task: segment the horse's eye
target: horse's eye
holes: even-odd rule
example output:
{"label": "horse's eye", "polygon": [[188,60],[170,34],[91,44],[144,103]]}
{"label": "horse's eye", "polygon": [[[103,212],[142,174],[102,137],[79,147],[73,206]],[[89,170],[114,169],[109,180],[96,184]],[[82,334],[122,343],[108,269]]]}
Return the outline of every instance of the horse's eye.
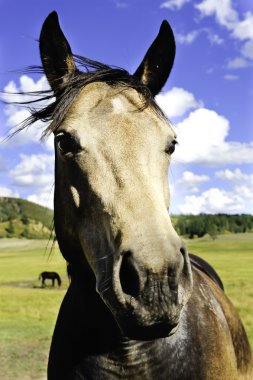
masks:
{"label": "horse's eye", "polygon": [[59,132],[55,137],[56,144],[58,148],[63,155],[65,155],[69,153],[73,153],[71,154],[77,153],[80,149],[80,145],[76,136],[69,134],[71,133],[63,132]]}
{"label": "horse's eye", "polygon": [[177,144],[179,143],[175,140],[174,140],[170,142],[167,146],[165,150],[165,151],[168,155],[172,155],[173,154],[175,150],[176,144]]}

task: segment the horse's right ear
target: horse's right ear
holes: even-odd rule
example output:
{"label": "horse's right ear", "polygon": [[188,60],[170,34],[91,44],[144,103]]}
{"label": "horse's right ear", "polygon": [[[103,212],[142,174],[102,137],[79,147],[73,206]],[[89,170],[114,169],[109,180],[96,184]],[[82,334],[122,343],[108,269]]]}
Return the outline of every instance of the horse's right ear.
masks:
{"label": "horse's right ear", "polygon": [[69,76],[76,70],[76,68],[70,46],[62,31],[60,27],[57,13],[55,12],[50,13],[44,22],[40,35],[39,44],[42,63],[44,70],[50,85],[56,96],[60,93],[62,84],[67,81]]}
{"label": "horse's right ear", "polygon": [[161,25],[159,32],[157,36],[148,50],[143,60],[134,75],[136,77],[144,84],[149,88],[153,96],[157,95],[161,90],[170,74],[174,62],[175,54],[175,41],[173,32],[168,22],[164,20]]}

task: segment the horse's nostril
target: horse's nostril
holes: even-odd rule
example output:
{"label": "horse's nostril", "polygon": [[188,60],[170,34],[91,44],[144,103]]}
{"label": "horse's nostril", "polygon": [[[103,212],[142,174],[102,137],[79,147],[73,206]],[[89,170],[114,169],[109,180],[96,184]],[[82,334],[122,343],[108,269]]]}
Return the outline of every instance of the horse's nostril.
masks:
{"label": "horse's nostril", "polygon": [[180,249],[180,253],[184,256],[186,255],[186,249],[183,245]]}
{"label": "horse's nostril", "polygon": [[132,253],[129,251],[123,253],[123,258],[121,267],[120,272],[120,281],[123,292],[136,298],[137,298],[140,292],[140,281],[138,273],[135,267],[133,262]]}

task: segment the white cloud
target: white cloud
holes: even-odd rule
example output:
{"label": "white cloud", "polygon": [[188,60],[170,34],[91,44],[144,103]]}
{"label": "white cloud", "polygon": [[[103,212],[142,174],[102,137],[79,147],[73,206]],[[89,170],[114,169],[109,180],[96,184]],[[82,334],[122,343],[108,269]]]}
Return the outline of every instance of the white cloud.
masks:
{"label": "white cloud", "polygon": [[173,10],[177,10],[181,9],[184,5],[190,1],[191,0],[168,0],[164,2],[160,5],[160,8],[167,8]]}
{"label": "white cloud", "polygon": [[244,45],[242,49],[242,53],[245,57],[253,60],[253,40],[249,40],[251,41],[247,41]]}
{"label": "white cloud", "polygon": [[236,187],[235,185],[234,191],[235,193],[240,195],[240,196],[244,201],[245,206],[245,210],[244,212],[253,214],[253,207],[250,206],[253,206],[253,199],[252,184],[250,187],[246,185],[237,185]]}
{"label": "white cloud", "polygon": [[194,42],[198,36],[202,33],[204,33],[206,34],[209,41],[214,45],[219,45],[223,44],[224,41],[218,34],[214,33],[213,32],[210,28],[200,28],[197,30],[191,30],[193,31],[186,33],[188,34],[181,34],[177,33],[176,36],[176,41],[179,43],[188,45]]}
{"label": "white cloud", "polygon": [[169,118],[178,117],[183,115],[191,109],[197,108],[201,106],[201,102],[196,100],[193,94],[183,89],[184,88],[173,87],[170,91],[160,94],[156,96],[156,100],[159,105]]}
{"label": "white cloud", "polygon": [[54,156],[46,154],[30,155],[20,154],[21,161],[16,165],[16,167],[10,171],[10,176],[12,179],[14,185],[22,187],[30,187],[39,189],[46,186],[52,186],[54,182]]}
{"label": "white cloud", "polygon": [[253,194],[252,190],[253,186],[253,174],[245,174],[238,168],[233,170],[227,169],[215,172],[215,177],[223,181],[226,186],[226,190],[221,187],[212,187],[198,194],[189,195],[189,191],[194,188],[195,183],[197,184],[196,188],[199,192],[199,185],[212,179],[208,176],[195,175],[194,173],[184,174],[180,180],[176,182],[174,194],[182,193],[181,194],[188,190],[188,195],[184,197],[183,203],[179,204],[178,208],[181,213],[186,214],[213,213],[253,213]]}
{"label": "white cloud", "polygon": [[[253,37],[253,15],[251,12],[247,12],[241,17],[235,8],[234,8],[232,0],[203,0],[193,6],[199,11],[201,18],[214,16],[218,24],[228,30],[231,37],[240,41],[246,41],[241,50],[242,55],[248,59],[253,60],[253,49],[252,45]],[[209,41],[213,44],[220,45],[225,41],[217,34],[213,33],[208,29],[203,28],[187,33],[186,35],[178,34],[177,37],[177,42],[185,44],[191,44],[197,37],[203,31],[207,32]],[[182,8],[189,0],[170,0],[161,4],[160,8],[168,8],[173,10]],[[243,68],[248,67],[248,62],[242,58],[234,58],[228,66],[230,68]]]}
{"label": "white cloud", "polygon": [[245,59],[240,57],[237,57],[233,59],[228,62],[227,67],[227,68],[232,69],[238,69],[248,67],[248,63]]}
{"label": "white cloud", "polygon": [[204,161],[206,157],[210,155],[210,150],[220,146],[228,135],[229,124],[228,120],[213,111],[203,108],[202,108],[195,111],[191,112],[189,116],[176,126],[175,130],[177,131],[179,145],[176,148],[175,159],[180,158],[187,162]]}
{"label": "white cloud", "polygon": [[232,190],[234,195],[235,194],[240,197],[244,200],[245,208],[245,212],[251,212],[253,212],[253,209],[250,211],[251,209],[250,205],[252,205],[253,207],[253,174],[251,174],[243,173],[240,168],[233,169],[235,170],[226,169],[215,173],[216,178],[218,178],[224,181],[228,184],[232,184],[233,186]]}
{"label": "white cloud", "polygon": [[[202,17],[214,16],[218,24],[226,28],[230,32],[230,36],[240,41],[246,41],[245,45],[242,48],[241,53],[247,58],[252,60],[253,58],[252,48],[253,34],[253,14],[250,12],[246,12],[243,16],[243,18],[240,18],[238,13],[233,7],[232,0],[204,0],[195,6],[199,11]],[[239,58],[235,58],[231,63],[231,68],[243,68],[248,66],[247,62],[244,60],[239,61]]]}
{"label": "white cloud", "polygon": [[210,31],[208,34],[208,38],[211,43],[212,44],[216,45],[220,45],[224,43],[224,41],[219,35],[215,34],[214,34]]}
{"label": "white cloud", "polygon": [[174,128],[177,134],[179,144],[176,148],[176,152],[173,156],[175,163],[195,163],[216,166],[227,164],[234,164],[253,163],[253,143],[226,142],[229,131],[229,121],[224,117],[211,110],[202,108],[194,111],[185,119]]}
{"label": "white cloud", "polygon": [[194,30],[184,35],[180,34],[176,34],[176,41],[182,44],[189,44],[193,43],[201,32],[201,30]]}
{"label": "white cloud", "polygon": [[179,210],[183,213],[188,213],[197,214],[201,212],[210,213],[216,213],[220,212],[229,213],[249,213],[253,212],[253,174],[249,174],[243,173],[238,167],[234,170],[226,169],[215,173],[216,178],[222,180],[228,184],[232,184],[232,188],[228,191],[221,188],[211,188],[199,195],[185,196],[184,203],[179,206]]}
{"label": "white cloud", "polygon": [[179,210],[184,214],[215,213],[240,213],[245,211],[245,201],[243,196],[237,194],[237,193],[225,191],[225,190],[217,188],[211,188],[208,190],[203,192],[201,195],[197,196],[196,195],[186,196],[183,204],[179,206]]}
{"label": "white cloud", "polygon": [[244,19],[243,20],[236,23],[237,24],[233,26],[233,30],[232,35],[236,38],[240,40],[245,40],[249,39],[253,40],[253,14],[250,12],[248,12],[244,15]]}
{"label": "white cloud", "polygon": [[[50,90],[49,85],[45,76],[42,76],[37,82],[32,78],[27,75],[22,75],[19,79],[19,85],[18,87],[14,81],[9,82],[4,88],[4,92],[1,96],[2,100],[6,101],[8,103],[16,102],[14,103],[28,102],[36,99],[39,96],[35,94],[37,92]],[[37,103],[40,107],[45,105],[49,102],[44,100]]]}
{"label": "white cloud", "polygon": [[5,130],[1,143],[2,147],[14,146],[23,145],[29,143],[39,143],[40,141],[41,135],[44,128],[44,124],[40,122],[35,122],[32,126],[21,131],[13,135],[11,139],[6,139],[6,137],[17,131],[18,127],[24,120],[30,116],[30,112],[26,109],[20,109],[18,106],[10,105],[5,107],[5,111],[8,116],[8,118],[6,122],[6,126],[9,127],[8,130]]}
{"label": "white cloud", "polygon": [[225,80],[234,81],[239,79],[239,77],[235,75],[227,74],[223,76],[225,77],[224,78]]}
{"label": "white cloud", "polygon": [[43,144],[46,149],[46,150],[51,151],[55,150],[54,149],[54,135],[52,134],[48,135],[50,136],[45,137],[41,140]]}
{"label": "white cloud", "polygon": [[194,6],[199,10],[202,17],[210,16],[214,15],[218,23],[230,29],[238,22],[238,16],[237,12],[233,9],[231,0],[204,0],[198,4]]}
{"label": "white cloud", "polygon": [[124,8],[122,9],[127,8],[129,7],[129,4],[125,2],[121,1],[116,1],[118,0],[114,1],[117,8]]}
{"label": "white cloud", "polygon": [[190,171],[184,171],[182,175],[182,178],[176,182],[175,187],[177,189],[181,192],[185,192],[185,191],[193,193],[195,193],[199,191],[199,187],[204,183],[210,181],[210,177],[206,175],[198,175]]}
{"label": "white cloud", "polygon": [[[54,156],[47,154],[30,155],[20,154],[20,162],[10,172],[10,176],[13,182],[13,186],[18,187],[21,191],[21,193],[24,192],[21,196],[25,195],[28,200],[42,205],[53,209],[54,167]],[[27,197],[27,191],[32,192]]]}
{"label": "white cloud", "polygon": [[45,207],[53,209],[54,207],[53,201],[54,197],[54,190],[53,186],[46,186],[36,193],[31,195],[27,196],[27,200],[31,201],[32,202],[37,203]]}
{"label": "white cloud", "polygon": [[[218,178],[222,180],[233,182],[241,185],[241,184],[249,186],[251,186],[253,190],[253,174],[247,174],[242,172],[240,168],[237,168],[233,170],[227,169],[220,171],[216,172],[215,175]],[[252,194],[253,196],[253,192],[252,190]]]}
{"label": "white cloud", "polygon": [[4,187],[0,186],[0,197],[19,197],[19,193],[15,190],[11,189],[7,187]]}
{"label": "white cloud", "polygon": [[[6,126],[8,127],[4,132],[3,138],[16,131],[22,122],[30,116],[30,112],[28,108],[24,106],[10,103],[16,103],[27,102],[33,100],[38,99],[38,95],[35,94],[39,91],[45,91],[49,90],[49,86],[45,76],[41,77],[37,82],[27,75],[22,75],[19,80],[19,87],[12,81],[8,83],[4,89],[5,93],[1,94],[1,99],[8,103],[4,108],[4,112],[7,117]],[[29,143],[40,143],[40,137],[47,124],[41,121],[37,121],[30,127],[18,133],[9,140],[3,141],[3,146],[10,145],[21,145]],[[49,100],[43,100],[32,104],[32,108],[39,109],[49,104]],[[53,149],[52,138],[49,141],[45,140],[43,146],[51,150]]]}

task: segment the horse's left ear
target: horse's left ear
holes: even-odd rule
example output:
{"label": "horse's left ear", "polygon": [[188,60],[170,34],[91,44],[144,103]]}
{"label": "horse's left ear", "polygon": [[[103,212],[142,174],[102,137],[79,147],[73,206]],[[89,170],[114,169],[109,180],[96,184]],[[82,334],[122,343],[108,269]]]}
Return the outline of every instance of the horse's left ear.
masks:
{"label": "horse's left ear", "polygon": [[157,95],[160,91],[166,82],[168,78],[172,68],[175,56],[175,41],[173,32],[168,22],[164,20],[161,25],[159,32],[156,38],[148,50],[142,62],[134,74],[134,76],[138,77],[142,83],[146,85],[150,90],[153,96]]}
{"label": "horse's left ear", "polygon": [[60,93],[62,84],[64,84],[67,80],[70,75],[75,72],[76,68],[70,46],[60,27],[57,13],[55,12],[50,13],[44,22],[40,35],[39,43],[40,49],[40,53],[44,71],[46,75],[50,85],[56,96]]}

